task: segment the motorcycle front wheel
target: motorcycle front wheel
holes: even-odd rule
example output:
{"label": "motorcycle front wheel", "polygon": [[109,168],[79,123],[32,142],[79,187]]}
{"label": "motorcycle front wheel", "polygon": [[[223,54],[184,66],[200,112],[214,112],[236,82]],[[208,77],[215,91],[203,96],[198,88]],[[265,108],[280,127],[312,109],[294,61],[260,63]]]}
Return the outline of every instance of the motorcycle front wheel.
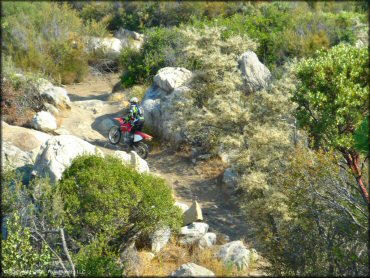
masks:
{"label": "motorcycle front wheel", "polygon": [[111,143],[115,145],[119,143],[121,138],[121,134],[120,130],[118,126],[115,126],[111,127],[108,134],[108,138],[110,142]]}
{"label": "motorcycle front wheel", "polygon": [[146,159],[149,153],[149,149],[148,145],[141,141],[139,142],[134,145],[134,149],[136,152],[142,159]]}

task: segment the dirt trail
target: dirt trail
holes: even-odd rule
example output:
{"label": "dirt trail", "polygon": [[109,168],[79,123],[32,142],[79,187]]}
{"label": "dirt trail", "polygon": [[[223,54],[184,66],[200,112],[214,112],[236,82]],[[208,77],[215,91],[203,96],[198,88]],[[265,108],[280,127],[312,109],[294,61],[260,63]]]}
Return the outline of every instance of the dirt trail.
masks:
{"label": "dirt trail", "polygon": [[[224,193],[217,177],[205,177],[202,173],[202,169],[197,165],[193,165],[190,160],[185,157],[165,149],[152,152],[147,159],[151,172],[164,178],[172,187],[175,193],[176,199],[191,206],[192,200],[196,200],[201,204],[204,221],[209,224],[210,230],[227,235],[233,240],[243,239],[248,242],[246,237],[249,233],[247,224],[241,215],[238,215],[236,208],[230,200]],[[119,115],[124,107],[123,103],[106,100],[114,86],[118,81],[120,77],[116,74],[112,74],[101,76],[91,76],[83,83],[66,86],[68,92],[72,103],[72,110],[66,112],[61,115],[61,127],[65,129],[70,133],[100,147],[107,154],[112,153],[117,147],[109,144],[105,136],[99,132],[94,127],[97,120],[108,117],[111,118],[115,115]]]}

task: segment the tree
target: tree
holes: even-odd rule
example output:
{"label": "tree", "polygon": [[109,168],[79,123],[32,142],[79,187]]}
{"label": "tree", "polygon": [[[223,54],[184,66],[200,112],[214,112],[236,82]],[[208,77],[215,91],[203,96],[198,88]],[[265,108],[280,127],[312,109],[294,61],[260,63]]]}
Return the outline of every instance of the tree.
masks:
{"label": "tree", "polygon": [[317,52],[316,57],[302,60],[297,67],[297,76],[300,82],[292,98],[298,105],[296,116],[301,127],[306,128],[313,139],[314,148],[335,149],[341,152],[356,179],[361,194],[366,203],[369,204],[369,197],[362,173],[361,161],[365,159],[356,148],[355,134],[369,113],[368,103],[369,99],[369,81],[368,54],[365,48],[360,49],[347,45],[342,44],[334,47],[330,50]]}

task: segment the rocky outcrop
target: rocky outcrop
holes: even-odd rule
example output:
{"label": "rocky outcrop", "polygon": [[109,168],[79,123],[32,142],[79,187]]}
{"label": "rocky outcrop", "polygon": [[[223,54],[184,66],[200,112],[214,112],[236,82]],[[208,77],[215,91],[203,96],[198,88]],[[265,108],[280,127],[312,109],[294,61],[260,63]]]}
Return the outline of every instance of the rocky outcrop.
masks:
{"label": "rocky outcrop", "polygon": [[32,154],[21,149],[9,142],[5,141],[2,142],[1,157],[2,169],[4,170],[8,170],[15,169],[28,165],[33,164]]}
{"label": "rocky outcrop", "polygon": [[181,267],[170,274],[170,277],[215,277],[215,274],[211,271],[206,268],[205,268],[194,263],[186,263],[188,264],[183,264]]}
{"label": "rocky outcrop", "polygon": [[181,127],[176,122],[176,116],[173,114],[180,109],[182,105],[188,104],[191,100],[188,96],[190,89],[183,85],[191,81],[191,72],[182,68],[163,68],[154,78],[154,85],[149,88],[144,97],[141,104],[145,112],[146,125],[150,126],[151,128],[165,140],[169,141],[175,145],[181,143],[184,139],[181,131]]}
{"label": "rocky outcrop", "polygon": [[160,88],[167,92],[170,92],[174,90],[174,89],[185,85],[191,80],[192,76],[192,72],[184,68],[174,67],[167,67],[160,69],[156,75],[154,77],[154,83]]}
{"label": "rocky outcrop", "polygon": [[121,41],[117,38],[106,38],[94,37],[90,37],[88,38],[87,39],[87,45],[86,43],[87,48],[87,52],[93,52],[98,50],[103,52],[104,55],[111,58],[117,58],[119,55],[122,49],[122,45]]}
{"label": "rocky outcrop", "polygon": [[184,245],[190,245],[195,243],[201,239],[207,232],[210,226],[206,223],[195,222],[191,224],[183,227],[182,227],[180,231],[180,243]]}
{"label": "rocky outcrop", "polygon": [[126,47],[133,48],[139,50],[144,42],[144,35],[136,32],[121,28],[117,31],[116,31],[114,35],[115,37],[116,38],[120,40],[122,47]]}
{"label": "rocky outcrop", "polygon": [[[35,160],[38,153],[42,144],[51,138],[51,135],[35,130],[17,126],[13,126],[6,123],[2,121],[2,139],[4,142],[6,141],[10,144],[31,155],[33,161]],[[6,150],[3,145],[3,150]]]}
{"label": "rocky outcrop", "polygon": [[151,242],[151,251],[155,253],[158,253],[168,242],[170,238],[171,234],[171,230],[168,228],[162,228],[158,230],[157,230],[150,236]]}
{"label": "rocky outcrop", "polygon": [[39,153],[36,159],[32,174],[38,176],[49,176],[52,182],[59,180],[62,176],[62,174],[66,168],[70,166],[73,159],[80,155],[86,154],[101,155],[103,153],[94,146],[87,142],[79,138],[72,135],[61,135],[59,136],[55,136],[48,140],[44,144],[41,148]]}
{"label": "rocky outcrop", "polygon": [[245,247],[242,241],[233,241],[226,244],[222,245],[220,249],[218,254],[218,258],[220,259],[226,264],[232,263],[234,265],[240,270],[249,266],[250,262],[252,262],[256,257],[255,252],[256,254],[255,249],[253,252]]}
{"label": "rocky outcrop", "polygon": [[135,151],[131,151],[130,153],[127,153],[123,151],[115,151],[113,155],[115,157],[120,159],[123,163],[123,164],[132,166],[135,169],[140,173],[147,173],[150,171],[147,162],[138,155]]}
{"label": "rocky outcrop", "polygon": [[238,61],[241,72],[243,77],[245,89],[247,93],[256,92],[268,87],[270,83],[271,77],[271,73],[265,65],[260,62],[256,54],[252,51],[248,50],[240,56]]}
{"label": "rocky outcrop", "polygon": [[44,90],[40,93],[42,97],[46,99],[48,102],[54,106],[59,109],[70,109],[71,107],[71,103],[66,90],[64,88],[56,86],[51,86],[53,87],[49,87],[45,90]]}
{"label": "rocky outcrop", "polygon": [[48,132],[48,131],[52,131],[56,129],[57,129],[57,123],[55,117],[50,113],[45,111],[41,111],[37,113],[36,113],[33,118],[32,121],[32,126],[37,130]]}

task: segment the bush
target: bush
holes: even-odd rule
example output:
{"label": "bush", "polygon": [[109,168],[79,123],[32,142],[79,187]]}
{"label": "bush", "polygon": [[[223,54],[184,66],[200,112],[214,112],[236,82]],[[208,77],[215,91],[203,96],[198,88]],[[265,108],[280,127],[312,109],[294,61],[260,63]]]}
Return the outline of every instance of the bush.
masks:
{"label": "bush", "polygon": [[72,164],[64,173],[58,188],[64,202],[64,209],[66,213],[65,224],[67,230],[72,237],[81,242],[88,243],[99,234],[103,234],[110,239],[132,236],[131,232],[143,234],[149,233],[159,226],[169,226],[176,229],[180,223],[180,212],[174,205],[171,190],[162,179],[147,175],[141,175],[131,168],[123,165],[121,161],[112,157],[103,158],[94,156],[83,156],[74,160]]}

